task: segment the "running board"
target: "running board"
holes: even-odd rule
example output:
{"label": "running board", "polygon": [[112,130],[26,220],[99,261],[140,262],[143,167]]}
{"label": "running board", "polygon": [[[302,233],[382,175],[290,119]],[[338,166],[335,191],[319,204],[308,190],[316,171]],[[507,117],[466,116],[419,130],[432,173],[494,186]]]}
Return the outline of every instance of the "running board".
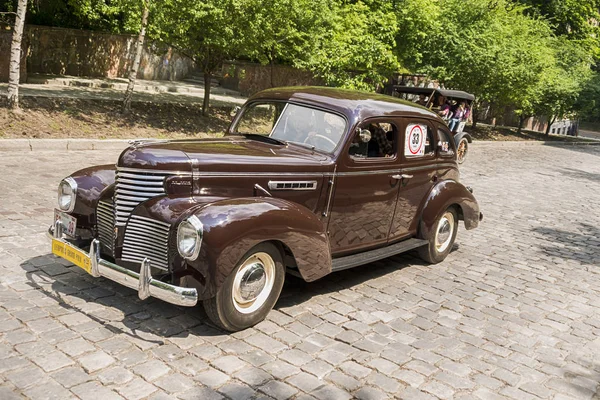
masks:
{"label": "running board", "polygon": [[423,246],[428,244],[427,240],[413,238],[402,241],[395,244],[357,254],[338,258],[332,260],[332,271],[338,271],[347,269],[362,265],[379,260]]}

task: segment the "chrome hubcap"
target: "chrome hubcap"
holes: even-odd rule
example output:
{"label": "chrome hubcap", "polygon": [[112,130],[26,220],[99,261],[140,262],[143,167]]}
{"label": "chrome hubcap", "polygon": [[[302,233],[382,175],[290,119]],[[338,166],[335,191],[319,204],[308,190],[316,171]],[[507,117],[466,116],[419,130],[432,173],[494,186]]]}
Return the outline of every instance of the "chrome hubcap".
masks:
{"label": "chrome hubcap", "polygon": [[452,239],[454,227],[454,215],[450,212],[446,212],[440,219],[437,226],[435,243],[436,245],[436,250],[439,252],[444,252],[448,247]]}
{"label": "chrome hubcap", "polygon": [[241,265],[234,278],[232,294],[233,304],[238,311],[245,314],[251,313],[259,309],[266,301],[270,294],[273,287],[275,270],[275,265],[273,260],[269,254],[260,252],[251,256]]}

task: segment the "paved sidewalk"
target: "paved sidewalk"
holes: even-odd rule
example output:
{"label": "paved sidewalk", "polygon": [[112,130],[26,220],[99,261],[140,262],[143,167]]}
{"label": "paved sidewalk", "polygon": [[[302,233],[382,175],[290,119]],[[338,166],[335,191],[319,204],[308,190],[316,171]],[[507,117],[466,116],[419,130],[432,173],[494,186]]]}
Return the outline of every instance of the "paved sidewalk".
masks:
{"label": "paved sidewalk", "polygon": [[473,231],[458,230],[457,247],[441,265],[426,265],[409,253],[329,276],[310,285],[290,276],[275,310],[258,326],[232,335],[211,328],[202,308],[184,309],[153,300],[140,301],[135,292],[104,279],[93,279],[78,268],[52,256],[44,233],[51,220],[59,180],[77,169],[96,164],[115,162],[120,150],[90,151],[4,151],[0,153],[0,310],[0,398],[109,399],[351,399],[583,399],[598,398],[600,368],[600,146],[556,146],[474,145],[462,170],[463,183],[473,186],[485,217],[481,227]]}
{"label": "paved sidewalk", "polygon": [[[27,97],[54,97],[88,99],[122,100],[128,81],[122,78],[115,79],[85,78],[62,76],[30,75],[26,84],[20,84],[20,95]],[[162,103],[173,102],[190,104],[203,102],[204,86],[184,81],[150,81],[137,79],[134,91],[133,101]],[[246,99],[237,92],[219,87],[211,87],[211,104],[217,106],[236,104],[243,104]],[[4,96],[8,85],[0,82],[0,95]]]}

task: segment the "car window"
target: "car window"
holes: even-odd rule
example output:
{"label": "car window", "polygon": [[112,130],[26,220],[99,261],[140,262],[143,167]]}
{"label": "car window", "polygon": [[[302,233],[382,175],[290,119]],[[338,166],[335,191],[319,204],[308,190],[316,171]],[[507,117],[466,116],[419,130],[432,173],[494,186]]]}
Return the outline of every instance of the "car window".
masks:
{"label": "car window", "polygon": [[245,110],[243,116],[238,123],[235,130],[240,133],[249,133],[265,135],[269,135],[272,131],[274,126],[282,112],[285,106],[285,103],[265,103],[261,104],[253,104]]}
{"label": "car window", "polygon": [[367,122],[359,126],[350,145],[349,152],[350,156],[357,159],[380,158],[388,158],[396,156],[397,146],[398,130],[395,124],[385,121],[380,121],[376,122]]}
{"label": "car window", "polygon": [[416,158],[433,155],[435,148],[435,137],[432,129],[427,123],[419,122],[409,122],[406,127],[404,145],[404,156],[407,158]]}
{"label": "car window", "polygon": [[291,103],[279,102],[263,102],[252,104],[245,108],[233,131],[242,134],[258,134],[268,136],[288,142],[309,146],[322,151],[331,152],[337,147],[346,129],[346,121],[341,116],[325,111]]}
{"label": "car window", "polygon": [[453,155],[454,151],[452,145],[452,139],[450,135],[446,132],[440,129],[438,129],[438,137],[440,150],[440,154],[445,155]]}

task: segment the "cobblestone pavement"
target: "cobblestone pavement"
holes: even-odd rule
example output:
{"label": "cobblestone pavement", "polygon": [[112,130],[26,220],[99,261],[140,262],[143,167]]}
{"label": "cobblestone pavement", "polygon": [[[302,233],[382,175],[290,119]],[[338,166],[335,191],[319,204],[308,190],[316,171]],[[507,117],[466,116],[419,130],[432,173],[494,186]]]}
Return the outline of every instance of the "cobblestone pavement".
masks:
{"label": "cobblestone pavement", "polygon": [[0,152],[0,396],[2,400],[17,398],[90,399],[241,399],[256,398],[337,399],[428,398],[485,399],[583,399],[597,397],[600,371],[600,146],[569,147],[511,144],[473,145],[463,172],[463,182],[473,186],[486,218],[476,231],[459,230],[458,245],[443,264],[428,266],[409,253],[333,275],[308,285],[290,276],[275,310],[257,327],[229,335],[210,327],[202,308],[184,309],[153,300],[139,301],[135,292],[102,279],[96,280],[50,254],[44,232],[52,218],[58,180],[84,165],[115,162],[118,152]]}

